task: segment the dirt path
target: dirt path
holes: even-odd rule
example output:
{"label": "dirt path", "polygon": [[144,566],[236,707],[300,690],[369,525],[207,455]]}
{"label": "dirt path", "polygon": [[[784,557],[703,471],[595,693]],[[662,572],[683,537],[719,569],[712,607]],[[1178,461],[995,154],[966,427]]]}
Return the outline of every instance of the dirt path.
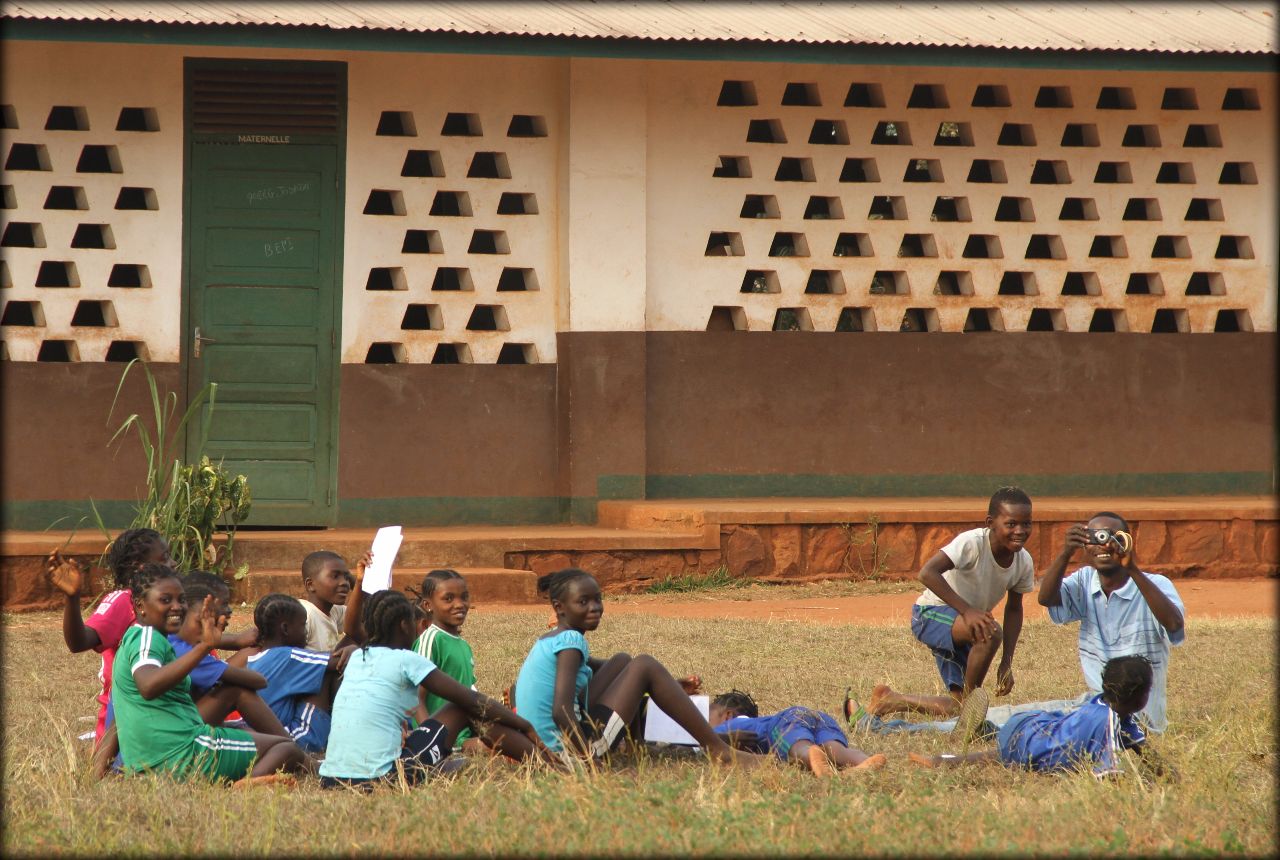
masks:
{"label": "dirt path", "polygon": [[[681,599],[655,596],[620,597],[606,600],[607,614],[644,614],[677,618],[733,618],[763,620],[791,620],[835,624],[883,624],[906,620],[918,593],[909,593],[835,597],[810,597],[739,600],[719,596]],[[1175,583],[1191,618],[1230,617],[1277,617],[1277,600],[1280,595],[1280,581],[1272,579],[1252,580],[1182,580]],[[1025,603],[1027,621],[1047,621],[1047,612],[1031,596]],[[477,606],[476,611],[521,609],[546,613],[545,607]]]}

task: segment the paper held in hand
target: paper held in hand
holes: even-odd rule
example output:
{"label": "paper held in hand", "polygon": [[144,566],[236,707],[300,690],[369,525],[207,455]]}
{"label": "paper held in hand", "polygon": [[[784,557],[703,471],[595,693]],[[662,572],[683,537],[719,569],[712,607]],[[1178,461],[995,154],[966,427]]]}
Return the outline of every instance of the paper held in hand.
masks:
{"label": "paper held in hand", "polygon": [[371,549],[373,558],[372,563],[365,571],[362,587],[363,592],[370,594],[391,588],[392,578],[392,567],[403,539],[402,527],[397,525],[383,527],[379,529],[374,538]]}
{"label": "paper held in hand", "polygon": [[[698,746],[698,742],[650,699],[647,704],[644,737],[645,742]],[[690,697],[705,719],[709,714],[710,697],[706,695],[694,695]]]}

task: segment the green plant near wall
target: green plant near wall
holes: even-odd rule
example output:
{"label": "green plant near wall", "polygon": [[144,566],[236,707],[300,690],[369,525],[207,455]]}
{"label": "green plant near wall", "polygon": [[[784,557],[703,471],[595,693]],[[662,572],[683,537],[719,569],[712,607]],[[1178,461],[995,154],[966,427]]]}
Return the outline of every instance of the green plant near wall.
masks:
{"label": "green plant near wall", "polygon": [[[136,359],[124,367],[107,420],[113,413],[125,382],[135,364],[140,365],[147,382],[152,410],[149,423],[138,412],[128,416],[114,433],[109,445],[134,430],[146,460],[146,495],[137,504],[130,528],[153,528],[169,543],[171,557],[180,570],[206,569],[223,575],[232,557],[236,527],[249,515],[252,501],[247,477],[229,473],[220,463],[214,463],[203,453],[216,401],[217,383],[209,383],[196,394],[178,419],[179,399],[175,392],[160,393],[154,377],[146,363]],[[199,433],[193,462],[184,462],[180,455],[185,431]],[[95,505],[92,510],[101,530],[112,539]],[[219,547],[213,538],[219,529],[225,531],[226,539]],[[246,568],[236,571],[236,578],[243,578]]]}

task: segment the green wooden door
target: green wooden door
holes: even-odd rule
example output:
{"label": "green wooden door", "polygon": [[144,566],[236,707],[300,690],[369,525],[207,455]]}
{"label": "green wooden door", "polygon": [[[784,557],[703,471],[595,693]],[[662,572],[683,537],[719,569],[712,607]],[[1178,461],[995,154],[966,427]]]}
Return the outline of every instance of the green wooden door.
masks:
{"label": "green wooden door", "polygon": [[[334,522],[335,500],[340,235],[339,150],[337,144],[272,144],[195,138],[188,141],[187,307],[184,345],[189,391],[194,392],[209,381],[219,384],[206,452],[248,478],[254,500],[249,525],[325,525]],[[197,444],[191,432],[188,446]]]}

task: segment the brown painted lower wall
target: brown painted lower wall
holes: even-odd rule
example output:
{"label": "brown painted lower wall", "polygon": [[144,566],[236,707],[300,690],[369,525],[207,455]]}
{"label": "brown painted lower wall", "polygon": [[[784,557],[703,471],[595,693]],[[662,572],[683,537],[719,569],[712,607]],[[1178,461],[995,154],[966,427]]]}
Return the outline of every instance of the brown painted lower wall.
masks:
{"label": "brown painted lower wall", "polygon": [[556,495],[556,367],[552,365],[349,365],[342,366],[339,447],[339,499],[474,497],[550,497]]}
{"label": "brown painted lower wall", "polygon": [[[110,409],[125,365],[114,363],[41,363],[4,361],[0,400],[3,410],[3,469],[0,473],[0,489],[6,502],[43,500],[134,499],[143,491],[139,482],[144,480],[145,462],[138,441],[133,435],[108,448],[108,444],[119,425],[132,413],[139,413],[150,427],[152,408],[142,369],[133,367],[112,413]],[[174,391],[181,382],[178,364],[151,364],[151,369],[161,392]]]}
{"label": "brown painted lower wall", "polygon": [[748,474],[1065,474],[1189,472],[1273,472],[1275,435],[1275,337],[1271,334],[1214,335],[1084,334],[1066,333],[966,334],[708,332],[704,333],[650,333],[648,348],[647,470],[649,475]]}

